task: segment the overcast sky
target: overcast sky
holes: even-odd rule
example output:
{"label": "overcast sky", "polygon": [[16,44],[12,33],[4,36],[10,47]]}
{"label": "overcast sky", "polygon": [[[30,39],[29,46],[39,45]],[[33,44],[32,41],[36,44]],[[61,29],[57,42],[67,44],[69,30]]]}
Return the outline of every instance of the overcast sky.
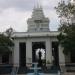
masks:
{"label": "overcast sky", "polygon": [[[31,17],[34,5],[38,4],[37,3],[37,0],[0,0],[0,32],[3,32],[4,31],[10,27],[11,27],[15,30],[18,31],[23,32],[27,30],[27,19]],[[59,25],[59,20],[55,10],[54,7],[57,6],[57,5],[60,0],[41,0],[41,2],[40,2],[43,8],[45,16],[48,17],[49,17],[50,21],[49,27],[50,25],[50,30],[55,31],[56,31]]]}

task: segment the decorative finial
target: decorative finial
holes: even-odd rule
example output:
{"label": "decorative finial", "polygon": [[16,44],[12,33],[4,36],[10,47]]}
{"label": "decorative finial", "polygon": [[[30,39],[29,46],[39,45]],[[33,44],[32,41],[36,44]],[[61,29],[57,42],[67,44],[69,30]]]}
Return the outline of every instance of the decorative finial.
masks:
{"label": "decorative finial", "polygon": [[41,5],[41,1],[39,0],[35,0],[35,3],[34,8],[41,8],[42,6]]}

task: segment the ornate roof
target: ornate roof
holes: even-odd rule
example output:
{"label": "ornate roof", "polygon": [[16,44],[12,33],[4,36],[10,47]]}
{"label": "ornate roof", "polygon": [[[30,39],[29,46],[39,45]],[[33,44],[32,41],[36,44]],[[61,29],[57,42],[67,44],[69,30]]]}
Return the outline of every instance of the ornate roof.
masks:
{"label": "ornate roof", "polygon": [[32,14],[32,18],[34,18],[36,20],[43,19],[45,17],[43,11],[42,7],[36,7],[38,8],[34,8]]}

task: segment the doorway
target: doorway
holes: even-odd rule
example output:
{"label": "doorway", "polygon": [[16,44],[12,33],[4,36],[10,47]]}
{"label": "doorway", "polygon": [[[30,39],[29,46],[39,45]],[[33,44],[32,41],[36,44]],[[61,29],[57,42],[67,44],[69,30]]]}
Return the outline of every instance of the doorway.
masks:
{"label": "doorway", "polygon": [[57,66],[59,65],[59,55],[58,46],[58,42],[52,42],[52,50],[53,60],[53,64]]}
{"label": "doorway", "polygon": [[26,43],[25,42],[21,42],[20,44],[19,42],[19,65],[22,67],[26,66]]}
{"label": "doorway", "polygon": [[3,55],[2,58],[2,63],[7,64],[9,64],[9,53],[7,53]]}
{"label": "doorway", "polygon": [[75,63],[75,51],[73,50],[71,50],[71,63]]}
{"label": "doorway", "polygon": [[35,62],[38,63],[39,67],[40,65],[41,67],[43,60],[45,64],[46,58],[46,53],[45,42],[32,42],[32,62],[35,63]]}

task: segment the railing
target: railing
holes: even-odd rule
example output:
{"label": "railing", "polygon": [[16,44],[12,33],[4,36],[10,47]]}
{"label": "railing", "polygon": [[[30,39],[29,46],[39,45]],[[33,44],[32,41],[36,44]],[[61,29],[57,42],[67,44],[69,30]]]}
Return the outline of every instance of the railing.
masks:
{"label": "railing", "polygon": [[59,71],[57,66],[52,66],[52,65],[47,68],[46,65],[42,67],[38,67],[37,65],[39,65],[37,63],[32,63],[32,66],[34,64],[34,66],[30,67],[28,71],[28,73],[31,73],[29,74],[33,73],[35,75],[44,74],[48,73],[46,74],[51,74],[60,75],[60,69]]}
{"label": "railing", "polygon": [[[37,67],[37,63],[31,63],[31,64],[29,64],[30,66],[27,69],[34,69],[32,71],[31,70],[28,70],[28,72],[27,72],[27,70],[23,69],[24,71],[26,71],[27,73],[29,73],[29,71],[30,71],[30,73],[34,73],[34,75],[37,75],[41,73],[54,73],[55,72],[55,74],[58,73],[58,75],[62,75],[63,73],[65,73],[65,72],[75,72],[75,63],[66,63],[66,64],[62,64],[60,65],[60,70],[58,70],[56,66],[53,66],[51,65],[51,67],[48,68],[46,68],[45,67],[43,68],[43,67],[42,68],[41,67],[39,68],[39,67]],[[19,66],[17,66],[17,64],[14,66],[12,64],[0,64],[0,73],[3,73],[4,74],[4,73],[11,73],[11,75],[16,75],[20,71],[20,67]],[[34,64],[33,68],[31,65],[33,65]],[[45,72],[45,69],[46,69],[47,72]],[[44,68],[45,68],[45,69]],[[44,69],[44,70],[43,70]],[[56,69],[57,69],[57,70]],[[40,70],[40,71],[39,70]]]}
{"label": "railing", "polygon": [[69,72],[75,72],[75,63],[67,63],[65,67],[66,67],[66,71]]}
{"label": "railing", "polygon": [[[64,64],[60,64],[60,73],[58,74],[63,75],[70,75],[68,74],[72,75],[71,74],[74,75],[75,75],[75,67],[75,63],[66,63]],[[72,74],[73,72],[74,74]]]}
{"label": "railing", "polygon": [[0,64],[0,74],[4,74],[11,73],[12,69],[12,64]]}
{"label": "railing", "polygon": [[10,74],[11,72],[11,75],[16,75],[18,71],[19,67],[15,66],[12,65],[14,64],[2,64],[1,62],[0,67],[0,74]]}

